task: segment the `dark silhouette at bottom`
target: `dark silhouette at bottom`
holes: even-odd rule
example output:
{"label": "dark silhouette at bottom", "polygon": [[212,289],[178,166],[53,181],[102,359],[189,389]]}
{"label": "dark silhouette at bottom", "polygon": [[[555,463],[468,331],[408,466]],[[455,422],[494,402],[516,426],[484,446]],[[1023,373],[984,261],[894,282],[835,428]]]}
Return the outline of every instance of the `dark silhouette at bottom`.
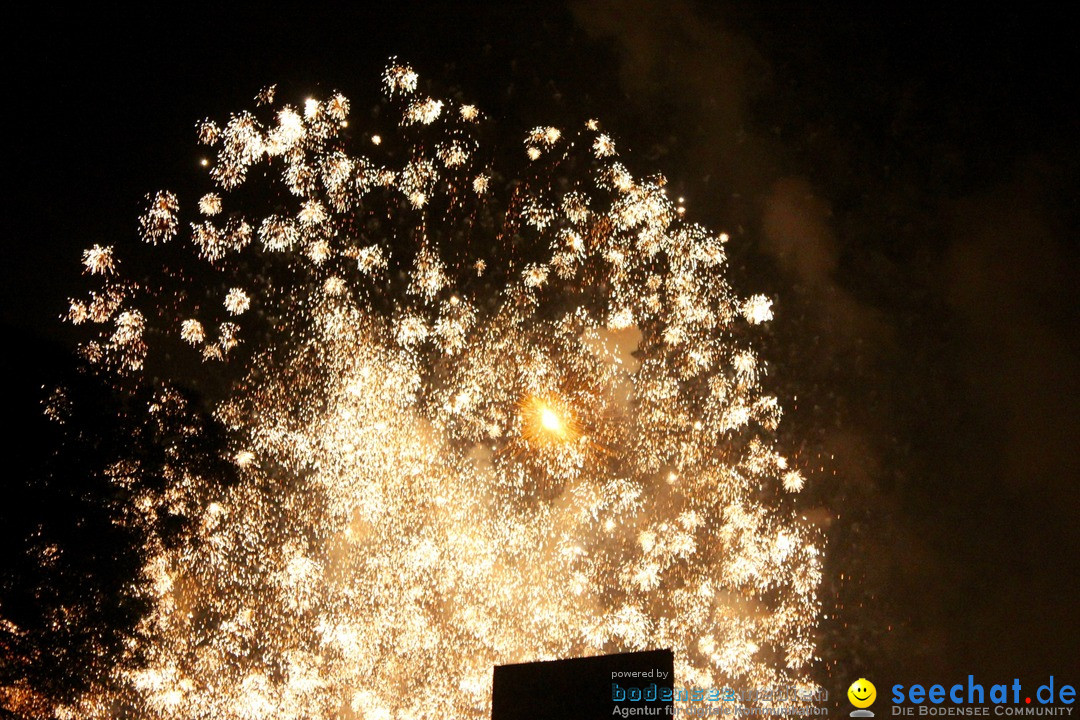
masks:
{"label": "dark silhouette at bottom", "polygon": [[633,709],[625,716],[639,718],[668,717],[672,715],[672,702],[658,700],[660,687],[673,688],[673,652],[669,650],[649,651],[498,666],[494,668],[492,703],[492,720],[569,720],[620,717],[623,709]]}

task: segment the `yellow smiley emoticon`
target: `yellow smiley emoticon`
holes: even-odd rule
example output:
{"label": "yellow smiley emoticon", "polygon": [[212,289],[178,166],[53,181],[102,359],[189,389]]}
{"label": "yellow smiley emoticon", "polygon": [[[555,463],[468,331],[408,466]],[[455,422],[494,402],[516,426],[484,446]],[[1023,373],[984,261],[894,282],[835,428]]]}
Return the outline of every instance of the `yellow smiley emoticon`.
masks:
{"label": "yellow smiley emoticon", "polygon": [[866,708],[873,704],[876,698],[876,688],[872,683],[864,678],[860,678],[851,684],[848,690],[848,698],[852,705],[858,708]]}

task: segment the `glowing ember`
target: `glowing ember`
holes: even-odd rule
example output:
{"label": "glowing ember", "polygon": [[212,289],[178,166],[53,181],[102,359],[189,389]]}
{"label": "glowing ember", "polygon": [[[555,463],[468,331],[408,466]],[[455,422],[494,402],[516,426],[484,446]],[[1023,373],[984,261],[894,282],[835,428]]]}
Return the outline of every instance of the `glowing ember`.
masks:
{"label": "glowing ember", "polygon": [[549,408],[544,407],[541,413],[541,423],[545,429],[553,433],[561,436],[565,431],[563,424],[559,417]]}

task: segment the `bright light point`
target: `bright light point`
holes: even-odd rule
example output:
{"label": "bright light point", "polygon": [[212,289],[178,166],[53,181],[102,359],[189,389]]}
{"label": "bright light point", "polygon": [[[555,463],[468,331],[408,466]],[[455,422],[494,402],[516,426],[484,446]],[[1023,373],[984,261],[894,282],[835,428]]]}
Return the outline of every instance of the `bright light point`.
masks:
{"label": "bright light point", "polygon": [[552,433],[561,434],[565,431],[562,421],[554,411],[546,407],[541,410],[541,423],[544,428]]}
{"label": "bright light point", "polygon": [[575,417],[560,401],[543,399],[532,395],[521,403],[522,436],[534,446],[543,446],[558,443],[567,443],[577,439],[580,435]]}
{"label": "bright light point", "polygon": [[206,158],[202,158],[201,160],[200,158],[200,165],[204,167],[208,166],[209,162]]}
{"label": "bright light point", "polygon": [[375,145],[380,145],[382,141],[381,136],[376,134],[371,136],[371,142]]}

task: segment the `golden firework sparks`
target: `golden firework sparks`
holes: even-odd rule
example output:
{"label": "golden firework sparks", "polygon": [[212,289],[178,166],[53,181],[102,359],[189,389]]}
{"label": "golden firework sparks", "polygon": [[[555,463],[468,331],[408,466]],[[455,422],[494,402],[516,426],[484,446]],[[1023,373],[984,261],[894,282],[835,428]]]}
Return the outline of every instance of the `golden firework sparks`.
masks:
{"label": "golden firework sparks", "polygon": [[[357,148],[342,133],[350,102],[340,94],[281,105],[272,87],[259,95],[258,109],[199,124],[199,138],[213,154],[209,181],[182,240],[191,267],[171,285],[135,285],[119,276],[118,248],[93,246],[83,258],[101,289],[71,303],[70,321],[98,329],[82,350],[107,373],[138,374],[162,345],[214,362],[247,363],[214,414],[228,434],[236,482],[222,483],[171,455],[164,487],[136,497],[134,519],[160,508],[193,521],[180,542],[149,541],[140,580],[151,592],[151,610],[130,640],[129,654],[109,659],[111,680],[54,709],[59,717],[284,718],[332,717],[346,705],[359,717],[487,717],[493,664],[656,647],[673,647],[680,684],[811,687],[822,563],[819,534],[791,509],[807,478],[774,445],[781,405],[761,386],[768,367],[753,349],[754,327],[773,317],[768,297],[739,298],[726,280],[726,236],[686,221],[660,177],[638,178],[615,160],[615,142],[592,120],[575,133],[541,125],[527,134],[523,177],[489,165],[478,138],[488,116],[455,100],[418,97],[416,71],[395,60],[383,75],[383,88],[399,114],[398,137],[359,132]],[[180,202],[165,191],[152,196],[140,223],[151,246],[180,237]],[[185,278],[200,264],[220,286],[194,294]],[[153,405],[160,414],[178,405],[166,387]],[[263,208],[250,197],[277,198]]]}

